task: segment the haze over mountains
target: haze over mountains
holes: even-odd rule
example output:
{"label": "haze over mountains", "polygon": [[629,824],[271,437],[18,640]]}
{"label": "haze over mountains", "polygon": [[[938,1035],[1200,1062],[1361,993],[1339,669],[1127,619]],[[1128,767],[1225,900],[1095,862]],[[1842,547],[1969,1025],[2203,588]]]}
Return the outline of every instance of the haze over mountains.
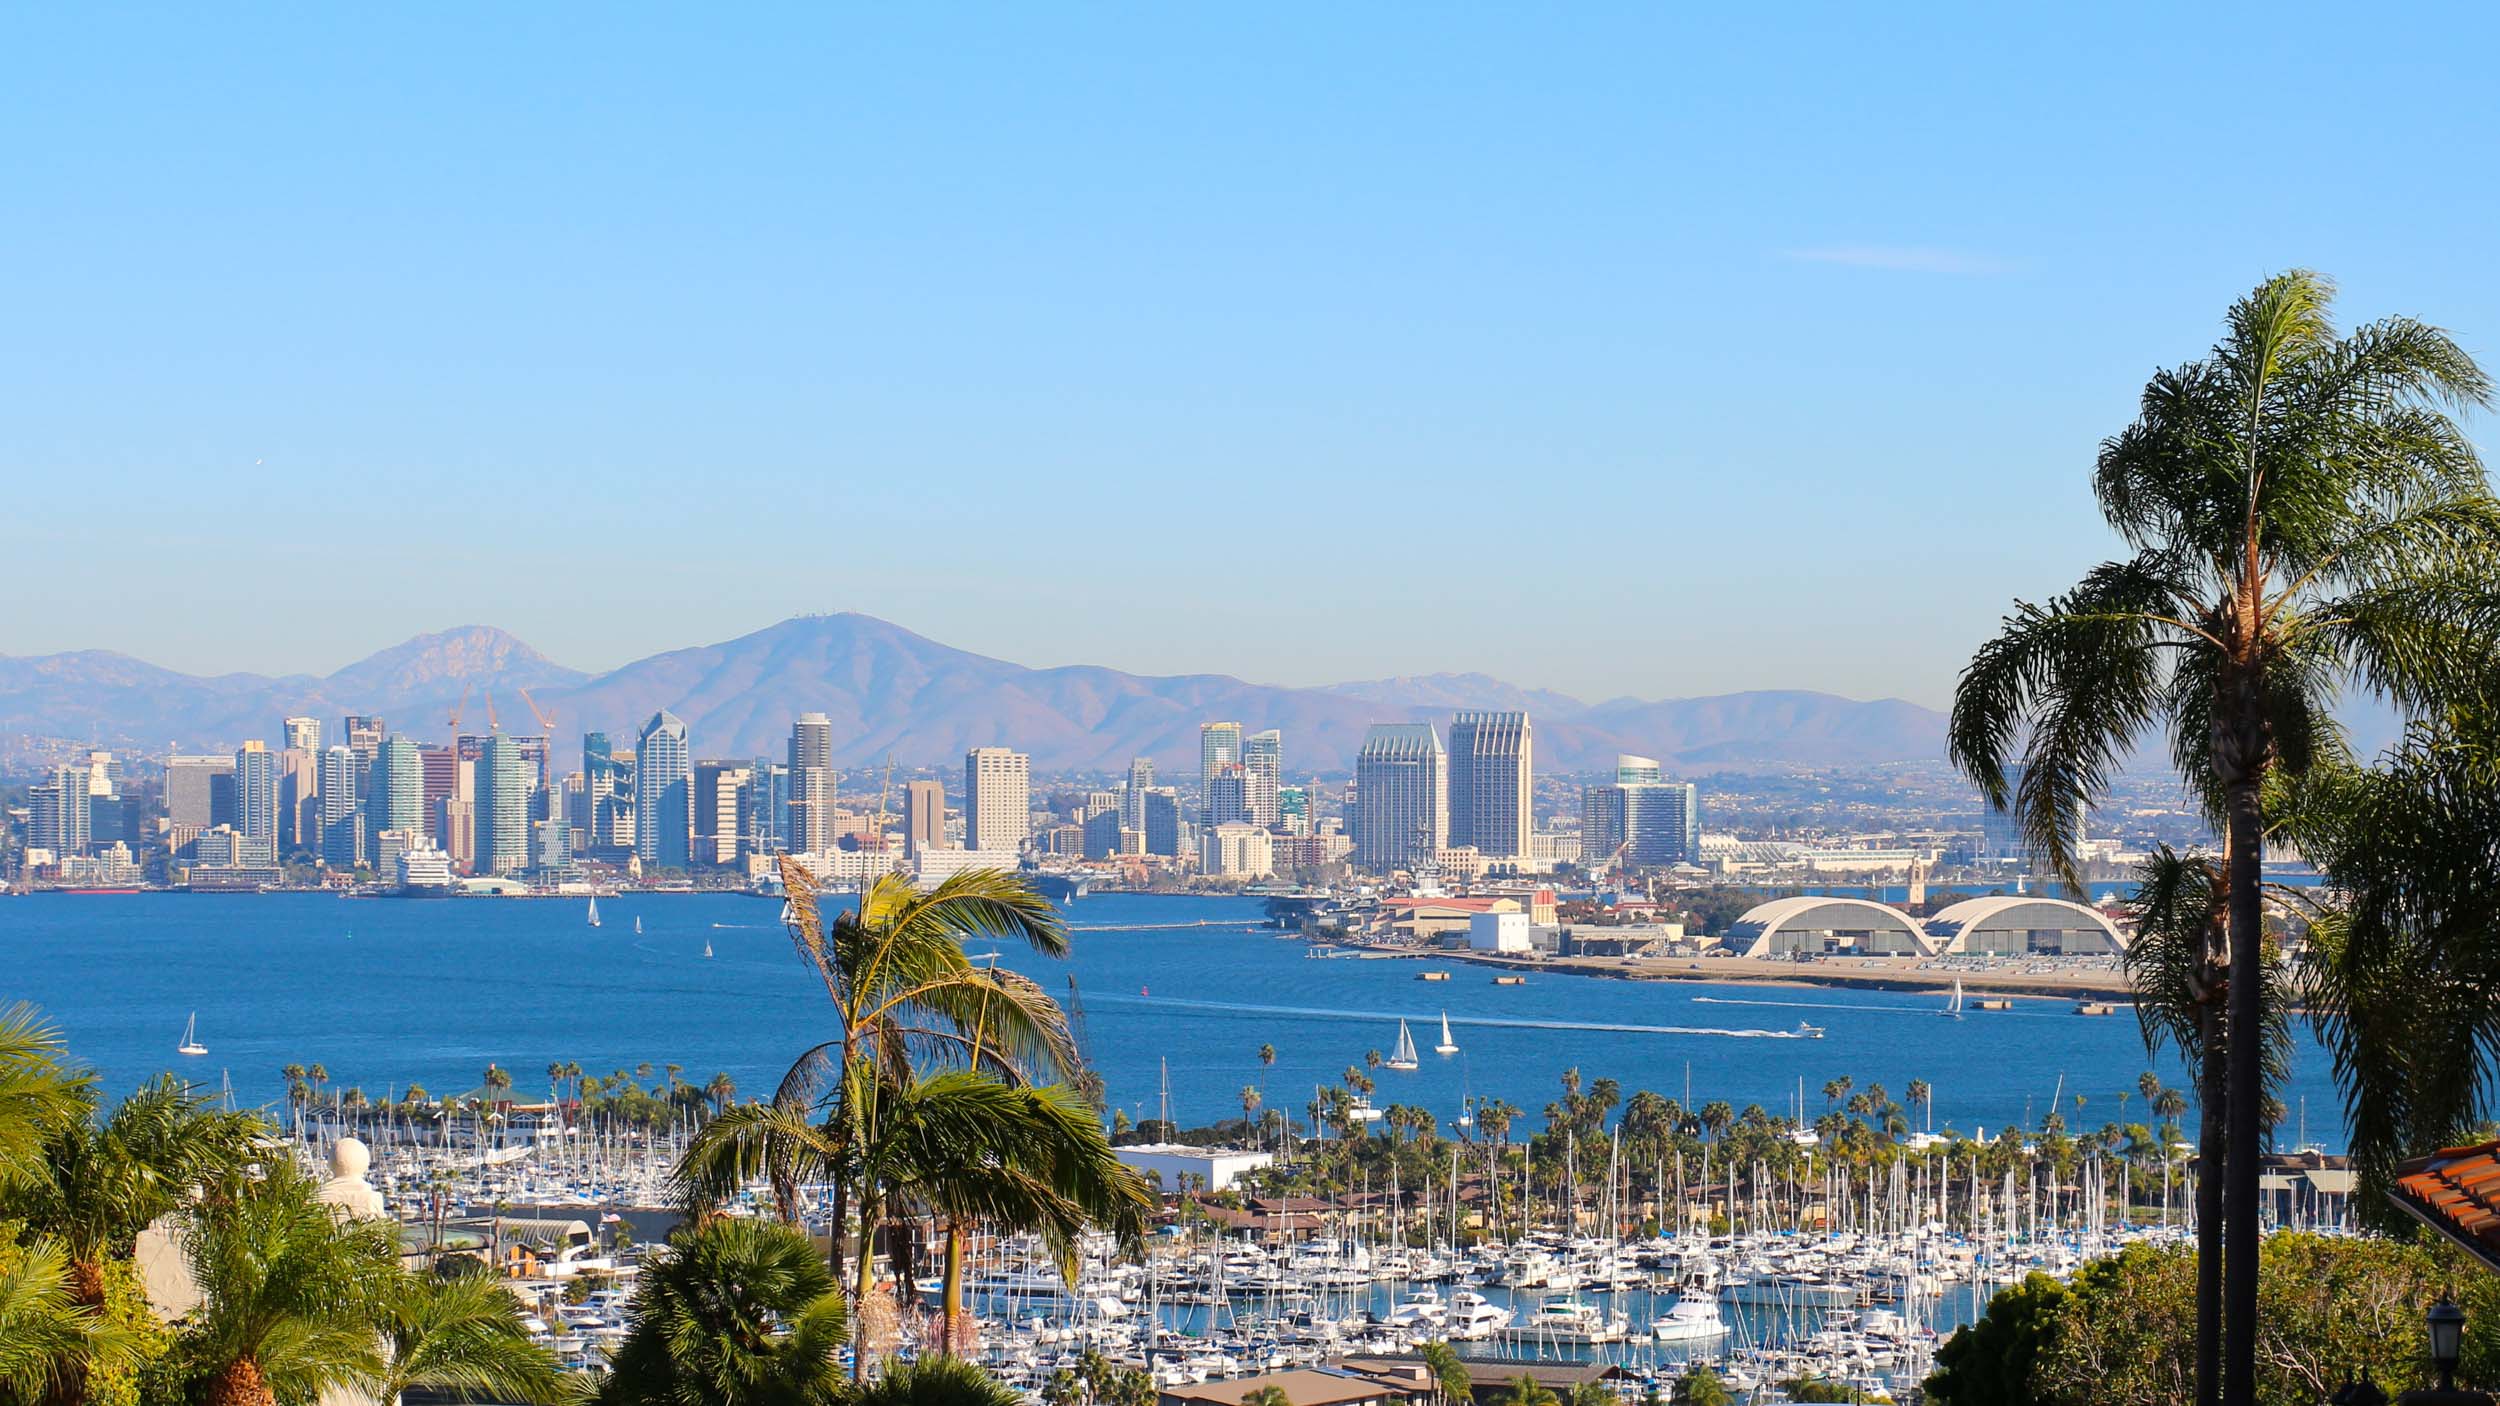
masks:
{"label": "haze over mountains", "polygon": [[1599,771],[1623,750],[1656,756],[1682,771],[1928,760],[1942,755],[1943,715],[1897,699],[1862,702],[1816,692],[1768,691],[1657,701],[1618,699],[1596,704],[1475,674],[1452,673],[1307,688],[1270,687],[1220,675],[1142,676],[1095,666],[1032,668],[952,648],[871,616],[840,614],[794,618],[732,640],[657,654],[596,676],[561,666],[502,630],[472,625],[412,639],[326,676],[186,675],[106,651],[0,658],[0,762],[16,762],[75,742],[155,755],[168,748],[229,748],[245,738],[276,738],[281,717],[311,713],[334,735],[344,713],[377,714],[420,740],[442,739],[465,688],[469,695],[461,730],[484,731],[489,695],[506,731],[539,732],[521,688],[553,719],[553,732],[567,751],[585,729],[606,729],[624,746],[650,713],[665,707],[687,721],[699,756],[781,755],[795,715],[820,710],[832,718],[838,764],[954,765],[969,746],[1004,744],[1029,752],[1038,771],[1119,769],[1135,754],[1195,775],[1200,721],[1224,718],[1284,730],[1289,768],[1347,768],[1368,723],[1422,717],[1441,722],[1456,708],[1527,708],[1535,717],[1540,772]]}

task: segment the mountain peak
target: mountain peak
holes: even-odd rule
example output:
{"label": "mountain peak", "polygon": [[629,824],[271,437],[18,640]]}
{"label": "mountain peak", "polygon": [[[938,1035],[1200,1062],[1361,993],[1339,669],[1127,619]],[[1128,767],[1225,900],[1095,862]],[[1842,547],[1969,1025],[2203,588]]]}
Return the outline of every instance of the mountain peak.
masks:
{"label": "mountain peak", "polygon": [[527,686],[576,683],[586,675],[554,663],[519,638],[497,627],[473,624],[420,635],[346,666],[323,679],[325,689],[334,695],[385,698],[428,696],[470,682]]}

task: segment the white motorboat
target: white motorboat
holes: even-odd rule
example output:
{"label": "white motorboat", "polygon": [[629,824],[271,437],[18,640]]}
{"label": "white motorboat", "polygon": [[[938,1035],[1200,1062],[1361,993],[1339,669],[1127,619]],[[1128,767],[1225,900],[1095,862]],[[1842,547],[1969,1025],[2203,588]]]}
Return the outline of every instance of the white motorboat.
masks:
{"label": "white motorboat", "polygon": [[1441,1015],[1441,1029],[1439,1042],[1435,1047],[1436,1053],[1445,1056],[1457,1053],[1459,1048],[1453,1038],[1446,1011]]}
{"label": "white motorboat", "polygon": [[1713,1339],[1726,1335],[1730,1330],[1714,1298],[1679,1297],[1668,1310],[1653,1322],[1650,1331],[1652,1339],[1659,1342],[1687,1342]]}
{"label": "white motorboat", "polygon": [[1461,1291],[1452,1297],[1444,1322],[1445,1336],[1450,1340],[1480,1340],[1492,1337],[1507,1327],[1514,1317],[1511,1311],[1493,1304],[1482,1295],[1469,1291]]}

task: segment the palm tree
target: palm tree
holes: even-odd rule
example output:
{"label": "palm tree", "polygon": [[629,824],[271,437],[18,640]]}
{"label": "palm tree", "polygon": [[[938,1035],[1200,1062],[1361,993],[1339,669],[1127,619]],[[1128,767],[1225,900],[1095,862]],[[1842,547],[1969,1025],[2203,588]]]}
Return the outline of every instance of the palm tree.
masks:
{"label": "palm tree", "polygon": [[382,1369],[369,1395],[388,1404],[415,1388],[479,1394],[498,1401],[554,1402],[564,1389],[554,1356],[531,1341],[515,1297],[499,1281],[479,1272],[446,1278],[403,1274],[384,1297],[380,1315],[384,1346]]}
{"label": "palm tree", "polygon": [[[2345,750],[2329,704],[2348,682],[2420,716],[2466,694],[2487,667],[2500,623],[2492,618],[2500,513],[2472,447],[2447,411],[2488,401],[2489,379],[2444,332],[2391,317],[2339,337],[2330,319],[2331,284],[2299,270],[2272,278],[2233,306],[2212,357],[2155,375],[2132,424],[2100,447],[2095,482],[2102,515],[2134,555],[2093,569],[2076,588],[2042,606],[2019,602],[1961,676],[1949,725],[1949,752],[1994,807],[2011,809],[2028,841],[2072,883],[2078,816],[2145,732],[2167,731],[2173,761],[2222,833],[2231,1024],[2251,1031],[2265,1026],[2260,875],[2270,776],[2299,777]],[[2231,1041],[2227,1061],[2224,1302],[2230,1330],[2219,1393],[2232,1406],[2254,1402],[2258,1274],[2261,1041]]]}
{"label": "palm tree", "polygon": [[98,1308],[78,1302],[65,1250],[56,1242],[38,1237],[11,1263],[0,1267],[0,1398],[16,1401],[77,1398],[89,1371],[127,1361],[133,1348],[126,1335],[109,1325]]}
{"label": "palm tree", "polygon": [[1912,1078],[1905,1087],[1905,1097],[1912,1108],[1920,1110],[1922,1117],[1932,1120],[1932,1116],[1929,1111],[1932,1100],[1932,1086],[1923,1078]]}
{"label": "palm tree", "polygon": [[279,1400],[306,1401],[331,1388],[370,1387],[386,1371],[374,1329],[380,1307],[399,1274],[395,1233],[387,1221],[341,1222],[314,1194],[314,1184],[287,1159],[273,1159],[260,1180],[237,1183],[232,1194],[195,1207],[185,1235],[185,1253],[202,1298],[190,1335],[207,1376],[207,1406],[274,1406]]}
{"label": "palm tree", "polygon": [[1694,1364],[1678,1379],[1672,1397],[1675,1406],[1734,1406],[1735,1399],[1724,1383],[1708,1365]]}
{"label": "palm tree", "polygon": [[1257,1085],[1244,1085],[1239,1095],[1246,1125],[1255,1130],[1256,1126],[1256,1112],[1262,1101],[1262,1095]]}
{"label": "palm tree", "polygon": [[1436,1340],[1422,1344],[1419,1356],[1430,1375],[1439,1406],[1472,1406],[1472,1379],[1465,1361],[1447,1340]]}
{"label": "palm tree", "polygon": [[710,1101],[716,1114],[726,1109],[735,1096],[736,1088],[734,1080],[725,1072],[717,1072],[704,1086],[704,1094]]}
{"label": "palm tree", "polygon": [[93,1077],[68,1067],[65,1044],[56,1028],[43,1021],[33,1007],[19,1002],[0,1011],[0,1175],[28,1167],[52,1132],[86,1119]]}
{"label": "palm tree", "polygon": [[2491,915],[2500,909],[2500,720],[2483,704],[2419,728],[2377,768],[2323,776],[2302,789],[2292,831],[2342,897],[2336,911],[2310,915],[2311,1001],[2347,1097],[2353,1159],[2371,1203],[2380,1204],[2397,1160],[2467,1140],[2488,1106],[2494,1033],[2500,1030],[2500,937]]}
{"label": "palm tree", "polygon": [[[880,1377],[847,1394],[842,1406],[1022,1406],[1023,1396],[981,1367],[963,1358],[930,1357],[908,1364],[890,1365]],[[1252,1406],[1258,1399],[1256,1394],[1246,1398],[1242,1406]]]}
{"label": "palm tree", "polygon": [[1496,1397],[1496,1406],[1563,1406],[1560,1398],[1550,1389],[1530,1375],[1524,1372],[1514,1380],[1509,1389]]}
{"label": "palm tree", "polygon": [[194,1096],[171,1075],[163,1075],[131,1094],[101,1123],[87,1117],[61,1127],[41,1146],[33,1172],[20,1183],[11,1205],[33,1230],[57,1241],[65,1257],[76,1303],[92,1309],[104,1306],[106,1262],[132,1257],[139,1234],[158,1218],[176,1210],[197,1186],[226,1186],[258,1152],[254,1143],[265,1127],[253,1115],[214,1111],[205,1096]]}
{"label": "palm tree", "polygon": [[712,1217],[679,1229],[670,1237],[670,1255],[645,1267],[629,1311],[628,1330],[596,1400],[618,1406],[825,1406],[837,1400],[844,1385],[836,1354],[848,1334],[844,1302],[831,1271],[804,1234],[787,1226],[750,1218]]}
{"label": "palm tree", "polygon": [[1277,1386],[1270,1384],[1258,1388],[1243,1397],[1241,1406],[1293,1406],[1290,1396]]}

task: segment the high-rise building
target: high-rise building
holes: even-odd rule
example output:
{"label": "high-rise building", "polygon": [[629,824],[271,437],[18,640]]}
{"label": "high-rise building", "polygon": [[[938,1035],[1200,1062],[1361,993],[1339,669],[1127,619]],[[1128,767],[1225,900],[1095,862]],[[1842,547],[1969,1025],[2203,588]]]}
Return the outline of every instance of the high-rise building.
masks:
{"label": "high-rise building", "polygon": [[320,753],[319,777],[320,857],[332,869],[353,869],[365,859],[364,834],[360,819],[357,755],[346,745],[335,745]]}
{"label": "high-rise building", "polygon": [[1656,760],[1627,754],[1619,756],[1615,782],[1583,789],[1581,862],[1595,872],[1617,866],[1643,869],[1698,861],[1701,818],[1696,786],[1664,781]]}
{"label": "high-rise building", "polygon": [[767,855],[790,852],[789,835],[790,772],[786,764],[760,755],[750,763],[750,775],[741,817],[742,847],[747,853]]}
{"label": "high-rise building", "polygon": [[695,865],[724,867],[737,865],[741,856],[741,822],[753,773],[748,763],[723,760],[699,760],[693,767],[693,823],[691,855]]}
{"label": "high-rise building", "polygon": [[1429,722],[1372,724],[1358,754],[1356,765],[1357,807],[1353,861],[1359,867],[1380,873],[1412,866],[1446,846],[1448,833],[1447,802],[1447,756],[1438,733]]}
{"label": "high-rise building", "polygon": [[1145,797],[1154,787],[1154,765],[1150,757],[1140,756],[1132,759],[1122,797],[1122,822],[1125,827],[1142,831],[1146,828],[1144,818]]}
{"label": "high-rise building", "polygon": [[247,741],[234,756],[235,827],[256,852],[275,854],[278,827],[277,758],[261,741]]}
{"label": "high-rise building", "polygon": [[166,761],[164,796],[172,848],[178,853],[188,848],[195,837],[219,823],[231,823],[234,764],[232,756],[201,756],[169,755]]}
{"label": "high-rise building", "polygon": [[318,754],[322,751],[320,719],[308,716],[293,716],[283,720],[283,749]]}
{"label": "high-rise building", "polygon": [[906,855],[918,856],[921,852],[946,848],[945,795],[942,782],[937,780],[914,780],[906,784],[903,797],[904,844]]}
{"label": "high-rise building", "polygon": [[691,864],[693,806],[691,753],[686,725],[666,710],[655,713],[642,728],[637,740],[635,782],[635,852],[645,868],[685,869]]}
{"label": "high-rise building", "polygon": [[86,854],[91,837],[88,774],[84,768],[64,766],[47,773],[50,779],[29,791],[30,818],[28,834],[29,847],[51,849],[56,857]]}
{"label": "high-rise building", "polygon": [[1242,742],[1242,724],[1231,721],[1215,721],[1200,724],[1201,759],[1200,784],[1202,801],[1211,795],[1213,783],[1221,767],[1241,762]]}
{"label": "high-rise building", "polygon": [[1472,847],[1489,859],[1519,861],[1530,857],[1532,826],[1532,731],[1528,713],[1521,711],[1499,712],[1462,711],[1454,716],[1449,741],[1449,843],[1454,847]]}
{"label": "high-rise building", "polygon": [[324,853],[324,819],[320,777],[323,760],[321,752],[290,747],[277,753],[278,781],[278,853],[288,859],[300,853],[319,859]]}
{"label": "high-rise building", "polygon": [[966,849],[985,851],[1016,851],[1028,836],[1030,821],[1029,757],[1001,746],[969,750],[965,760]]}
{"label": "high-rise building", "polygon": [[1119,855],[1121,851],[1121,839],[1123,828],[1119,811],[1114,807],[1093,812],[1083,823],[1081,853],[1084,858],[1095,859]]}
{"label": "high-rise building", "polygon": [[1221,763],[1206,784],[1205,821],[1208,826],[1249,824],[1252,818],[1248,772],[1243,764],[1236,762]]}
{"label": "high-rise building", "polygon": [[1176,858],[1182,853],[1181,814],[1177,795],[1171,788],[1155,788],[1144,795],[1142,831],[1145,853]]}
{"label": "high-rise building", "polygon": [[386,736],[378,747],[363,800],[366,818],[367,852],[381,868],[379,834],[396,829],[412,836],[427,834],[424,761],[418,745],[405,736]]}
{"label": "high-rise building", "polygon": [[381,741],[387,734],[386,721],[380,717],[350,715],[344,718],[344,742],[356,755],[361,771],[369,771],[373,757],[377,754]]}
{"label": "high-rise building", "polygon": [[1271,828],[1281,820],[1281,731],[1269,728],[1249,736],[1243,743],[1242,762],[1245,774],[1245,812],[1248,823]]}
{"label": "high-rise building", "polygon": [[480,874],[518,873],[529,867],[530,801],[534,778],[516,738],[497,732],[484,738],[478,758],[471,764],[474,838],[473,868]]}
{"label": "high-rise building", "polygon": [[422,807],[423,833],[440,849],[449,849],[443,808],[456,791],[459,765],[456,753],[451,748],[430,744],[419,744],[418,751],[422,780]]}
{"label": "high-rise building", "polygon": [[821,712],[807,712],[795,719],[788,746],[790,846],[793,852],[814,853],[833,846],[834,783],[832,768],[832,728],[828,716]]}

